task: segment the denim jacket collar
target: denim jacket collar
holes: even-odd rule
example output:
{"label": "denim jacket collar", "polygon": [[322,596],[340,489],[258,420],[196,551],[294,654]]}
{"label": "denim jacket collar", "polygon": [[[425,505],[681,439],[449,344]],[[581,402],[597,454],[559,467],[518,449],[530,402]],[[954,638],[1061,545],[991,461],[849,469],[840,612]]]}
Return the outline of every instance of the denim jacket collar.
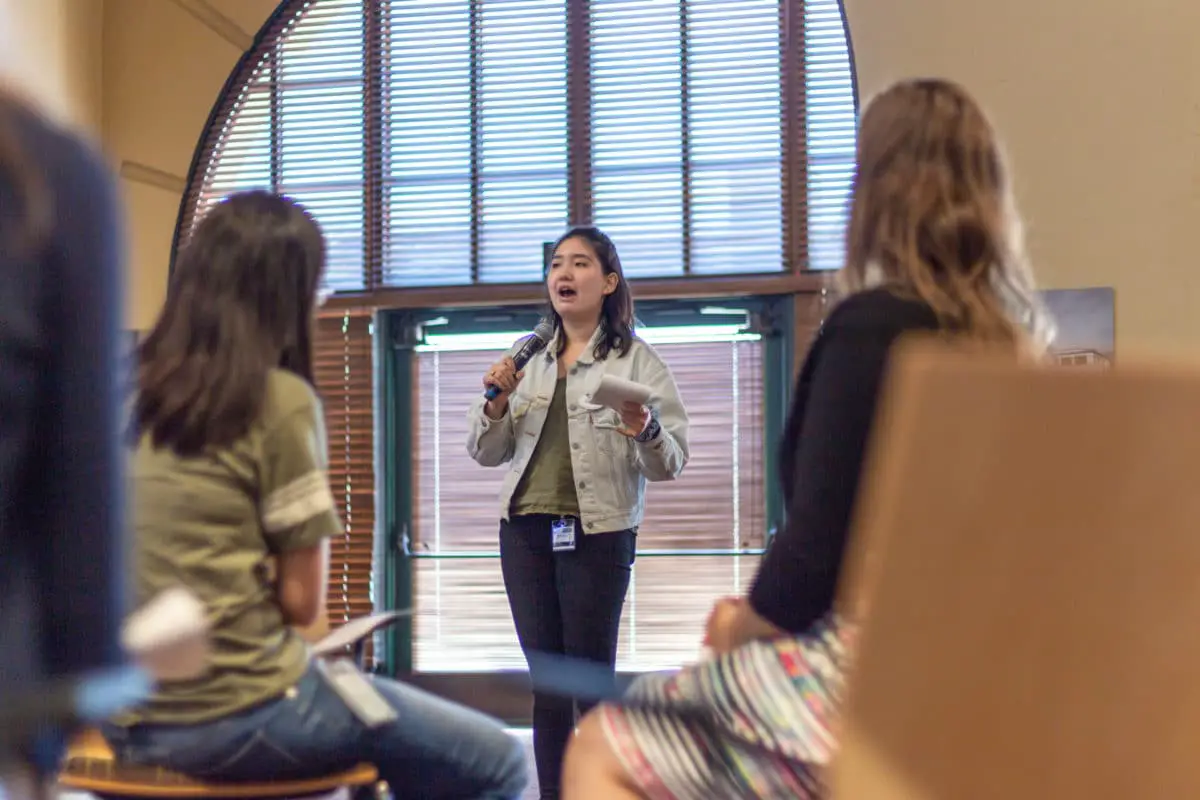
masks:
{"label": "denim jacket collar", "polygon": [[[604,335],[605,326],[602,320],[593,333],[584,349],[579,356],[576,363],[582,365],[589,365],[594,363],[595,359],[594,355],[596,347]],[[553,340],[545,349],[545,357],[548,362],[556,362],[561,338],[563,334],[560,325]]]}

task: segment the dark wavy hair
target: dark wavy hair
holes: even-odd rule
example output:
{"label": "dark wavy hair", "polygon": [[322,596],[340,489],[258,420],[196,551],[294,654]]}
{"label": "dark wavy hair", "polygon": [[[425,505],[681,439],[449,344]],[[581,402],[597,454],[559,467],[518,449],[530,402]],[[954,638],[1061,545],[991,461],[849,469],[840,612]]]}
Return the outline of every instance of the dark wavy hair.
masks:
{"label": "dark wavy hair", "polygon": [[[619,256],[615,245],[605,233],[593,226],[574,226],[555,241],[550,258],[562,243],[573,238],[579,238],[589,243],[595,252],[605,275],[615,274],[618,280],[616,289],[603,300],[600,323],[603,333],[592,353],[597,360],[602,360],[615,351],[620,358],[627,355],[632,346],[635,320],[632,293],[624,275]],[[550,302],[547,315],[554,323],[556,331],[561,331],[562,321]],[[566,344],[565,337],[559,336],[558,355],[562,354]],[[546,265],[546,271],[550,269],[550,260]]]}
{"label": "dark wavy hair", "polygon": [[261,412],[269,370],[282,367],[312,384],[312,335],[317,293],[325,261],[325,243],[319,224],[295,201],[261,190],[232,194],[205,215],[179,253],[160,317],[139,347],[137,355],[137,393],[131,429],[135,438],[149,433],[156,447],[168,448],[183,456],[196,455],[209,448],[227,446],[244,436]]}

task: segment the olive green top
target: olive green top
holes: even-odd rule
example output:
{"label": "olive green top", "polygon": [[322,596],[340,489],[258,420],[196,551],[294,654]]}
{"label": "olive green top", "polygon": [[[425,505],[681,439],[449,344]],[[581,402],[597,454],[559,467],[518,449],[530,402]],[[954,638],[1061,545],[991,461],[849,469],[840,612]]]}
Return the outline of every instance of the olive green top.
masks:
{"label": "olive green top", "polygon": [[572,465],[566,403],[566,377],[558,379],[541,433],[526,469],[515,491],[511,506],[511,515],[546,514],[577,517],[580,512]]}
{"label": "olive green top", "polygon": [[202,456],[182,458],[169,450],[156,449],[145,435],[132,462],[135,584],[138,607],[169,587],[182,584],[194,592],[205,605],[211,629],[209,667],[198,679],[160,683],[150,701],[114,720],[123,726],[138,723],[193,724],[220,718],[280,696],[303,675],[309,660],[307,645],[285,621],[273,583],[272,556],[286,551],[316,546],[323,539],[343,532],[328,483],[326,445],[320,404],[311,386],[294,374],[276,369],[268,377],[261,417],[238,443]]}

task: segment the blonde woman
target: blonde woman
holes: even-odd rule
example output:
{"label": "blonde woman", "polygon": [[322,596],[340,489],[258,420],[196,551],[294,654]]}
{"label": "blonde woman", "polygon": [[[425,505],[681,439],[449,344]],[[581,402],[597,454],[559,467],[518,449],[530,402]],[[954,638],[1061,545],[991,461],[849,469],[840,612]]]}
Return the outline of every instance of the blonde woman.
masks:
{"label": "blonde woman", "polygon": [[862,118],[843,273],[844,299],[830,314],[801,371],[783,440],[780,477],[787,502],[787,521],[765,557],[748,596],[717,601],[704,634],[715,658],[671,676],[653,676],[636,683],[624,703],[601,705],[584,720],[568,754],[564,778],[564,798],[814,798],[823,793],[821,772],[836,746],[830,726],[838,710],[852,624],[834,614],[833,602],[877,393],[892,344],[907,332],[940,331],[1017,349],[1042,347],[1050,328],[1034,292],[1000,143],[984,112],[962,88],[945,80],[905,80],[872,101]]}

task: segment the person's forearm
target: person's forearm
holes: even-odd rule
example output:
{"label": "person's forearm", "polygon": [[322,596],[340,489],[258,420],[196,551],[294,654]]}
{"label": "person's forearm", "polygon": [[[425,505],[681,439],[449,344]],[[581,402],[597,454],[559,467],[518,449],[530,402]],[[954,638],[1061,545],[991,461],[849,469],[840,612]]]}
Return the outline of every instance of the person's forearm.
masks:
{"label": "person's forearm", "polygon": [[506,397],[504,398],[499,398],[487,401],[484,406],[484,413],[491,421],[498,421],[502,419],[507,411],[508,401]]}
{"label": "person's forearm", "polygon": [[755,612],[751,604],[747,601],[741,604],[732,631],[735,646],[741,646],[757,640],[777,638],[786,635],[787,631],[775,625]]}

